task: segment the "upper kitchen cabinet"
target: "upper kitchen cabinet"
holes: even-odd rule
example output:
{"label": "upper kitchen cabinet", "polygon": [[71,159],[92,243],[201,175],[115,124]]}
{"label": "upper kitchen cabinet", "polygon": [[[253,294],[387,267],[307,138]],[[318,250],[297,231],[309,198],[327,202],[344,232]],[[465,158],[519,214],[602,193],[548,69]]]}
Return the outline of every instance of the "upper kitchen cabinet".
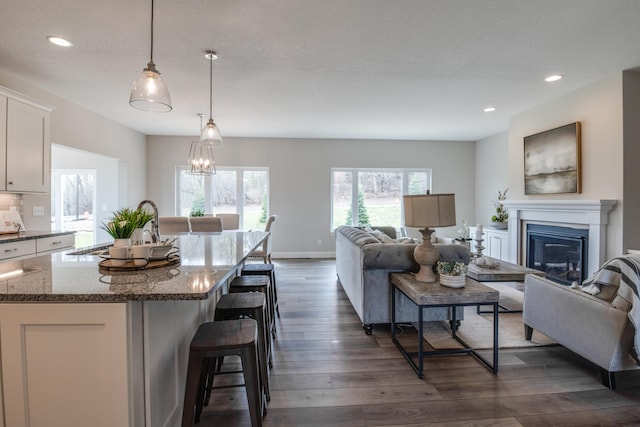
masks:
{"label": "upper kitchen cabinet", "polygon": [[50,188],[50,160],[51,152],[49,130],[50,114],[52,107],[29,98],[4,87],[0,87],[0,191],[4,191],[16,193],[48,193]]}

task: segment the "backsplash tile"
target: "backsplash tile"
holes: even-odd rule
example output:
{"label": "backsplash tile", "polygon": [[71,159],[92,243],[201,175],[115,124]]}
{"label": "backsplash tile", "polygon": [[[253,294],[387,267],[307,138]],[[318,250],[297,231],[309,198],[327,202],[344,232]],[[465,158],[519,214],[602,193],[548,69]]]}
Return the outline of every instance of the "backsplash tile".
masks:
{"label": "backsplash tile", "polygon": [[4,193],[0,193],[0,210],[11,210],[11,207],[15,207],[15,208],[20,214],[24,218],[23,200],[23,196],[20,194]]}

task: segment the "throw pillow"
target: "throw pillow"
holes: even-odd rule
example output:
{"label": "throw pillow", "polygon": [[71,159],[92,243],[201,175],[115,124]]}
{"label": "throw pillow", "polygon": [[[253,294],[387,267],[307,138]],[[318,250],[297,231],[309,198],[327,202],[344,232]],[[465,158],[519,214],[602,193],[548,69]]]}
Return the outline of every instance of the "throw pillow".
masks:
{"label": "throw pillow", "polygon": [[582,283],[581,290],[600,299],[610,302],[616,297],[620,284],[621,277],[620,270],[615,265],[615,259],[613,259],[604,264],[600,269]]}
{"label": "throw pillow", "polygon": [[382,243],[397,243],[399,242],[394,239],[393,239],[384,233],[381,233],[381,235],[379,238]]}
{"label": "throw pillow", "polygon": [[415,242],[416,241],[412,238],[408,237],[398,238],[398,242],[402,244],[414,244]]}

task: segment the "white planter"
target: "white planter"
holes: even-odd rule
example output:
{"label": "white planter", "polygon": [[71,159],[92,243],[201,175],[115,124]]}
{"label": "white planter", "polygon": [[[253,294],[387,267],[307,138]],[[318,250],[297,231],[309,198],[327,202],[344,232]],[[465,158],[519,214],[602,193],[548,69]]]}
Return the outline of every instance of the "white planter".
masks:
{"label": "white planter", "polygon": [[465,286],[466,276],[452,276],[441,274],[439,276],[439,281],[442,286],[453,288],[460,288]]}
{"label": "white planter", "polygon": [[493,220],[490,224],[491,227],[495,229],[506,230],[508,227],[508,222],[493,222]]}
{"label": "white planter", "polygon": [[128,239],[121,238],[123,239],[114,239],[114,242],[113,247],[130,247],[131,245],[131,239],[127,238]]}

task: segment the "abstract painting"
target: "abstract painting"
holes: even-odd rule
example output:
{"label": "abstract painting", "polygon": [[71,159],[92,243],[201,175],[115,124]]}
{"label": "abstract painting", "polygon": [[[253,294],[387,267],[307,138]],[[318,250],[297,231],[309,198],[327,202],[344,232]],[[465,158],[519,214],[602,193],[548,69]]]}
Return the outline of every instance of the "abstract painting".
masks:
{"label": "abstract painting", "polygon": [[581,193],[581,155],[580,151],[581,131],[580,121],[571,124],[525,137],[524,142],[524,167],[525,195],[564,193]]}

